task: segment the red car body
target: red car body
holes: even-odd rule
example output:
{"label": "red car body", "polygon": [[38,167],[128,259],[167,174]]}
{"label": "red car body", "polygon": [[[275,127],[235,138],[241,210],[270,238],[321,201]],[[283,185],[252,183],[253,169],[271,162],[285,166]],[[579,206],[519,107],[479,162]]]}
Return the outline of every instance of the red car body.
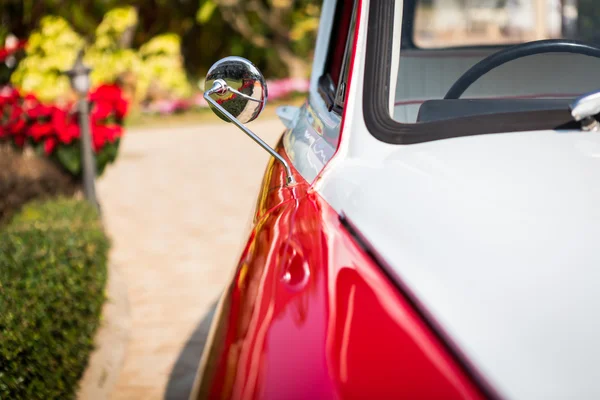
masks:
{"label": "red car body", "polygon": [[[266,169],[248,241],[218,306],[191,399],[360,399],[597,398],[600,388],[594,367],[599,355],[593,341],[600,328],[587,310],[595,310],[598,222],[597,204],[600,194],[595,188],[598,137],[585,136],[575,110],[586,104],[600,110],[600,94],[571,103],[572,86],[588,87],[584,73],[564,74],[564,80],[536,78],[542,62],[527,57],[544,53],[575,53],[600,59],[600,45],[560,39],[537,40],[499,50],[485,43],[464,49],[456,43],[449,48],[420,48],[413,43],[418,5],[427,17],[431,4],[470,3],[420,0],[324,1],[308,99],[302,107],[282,118],[287,128],[276,150],[281,160],[272,159]],[[488,76],[473,99],[459,99],[472,83],[497,67],[524,57],[506,73]],[[545,64],[550,70],[583,66],[595,76],[596,69],[587,57],[576,62],[558,56]],[[587,111],[589,125],[600,131],[597,112]],[[442,6],[436,12],[449,24],[453,19]],[[520,71],[530,73],[531,79],[512,80]],[[572,188],[562,198],[558,187]],[[557,92],[553,95],[539,89],[548,86]],[[254,134],[231,116],[250,137]],[[283,165],[291,165],[292,180]],[[257,101],[264,105],[262,87]],[[431,35],[421,35],[431,46]],[[438,39],[449,40],[444,30]]]}
{"label": "red car body", "polygon": [[[482,393],[469,377],[467,370],[453,357],[453,352],[425,321],[407,295],[392,283],[337,213],[296,173],[298,184],[292,187],[285,186],[285,170],[272,159],[266,171],[254,217],[254,226],[229,286],[221,301],[201,370],[202,375],[192,398],[275,399],[361,399],[372,398],[473,399],[482,398]],[[279,153],[285,155],[280,145]]]}

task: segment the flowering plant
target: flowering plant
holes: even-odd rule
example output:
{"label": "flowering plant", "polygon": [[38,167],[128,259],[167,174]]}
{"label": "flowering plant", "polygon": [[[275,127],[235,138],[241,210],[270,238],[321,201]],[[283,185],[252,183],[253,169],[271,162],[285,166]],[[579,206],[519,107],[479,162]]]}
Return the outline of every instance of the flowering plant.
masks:
{"label": "flowering plant", "polygon": [[12,84],[17,87],[25,93],[35,93],[36,97],[43,101],[54,101],[61,98],[70,91],[69,79],[60,71],[65,71],[71,68],[79,50],[83,47],[84,41],[71,27],[65,20],[57,16],[46,16],[41,19],[39,28],[30,34],[25,45],[25,57],[21,60],[10,78]]}
{"label": "flowering plant", "polygon": [[134,77],[130,90],[130,98],[137,101],[154,100],[157,95],[161,99],[180,99],[188,97],[191,91],[183,65],[180,36],[173,34],[164,34],[156,36],[141,46],[138,50],[131,48],[130,42],[138,21],[137,11],[132,5],[113,9],[107,12],[95,32],[94,42],[88,42],[72,28],[68,21],[58,16],[45,16],[40,21],[39,28],[31,33],[25,47],[25,55],[10,78],[14,86],[27,92],[35,93],[37,97],[43,101],[61,101],[69,92],[69,80],[61,71],[69,70],[85,43],[84,64],[92,68],[90,77],[93,85],[121,81],[123,76],[130,75]]}
{"label": "flowering plant", "polygon": [[[14,88],[7,86],[0,89],[0,140],[9,141],[19,148],[30,146],[60,163],[64,168],[76,176],[81,173],[80,140],[79,118],[73,102],[61,105],[44,103],[32,94],[22,95]],[[128,103],[124,98],[119,86],[112,84],[99,86],[88,97],[90,104],[90,119],[93,148],[96,154],[97,171],[100,176],[106,166],[116,159],[120,137],[123,133],[123,121],[128,109]]]}

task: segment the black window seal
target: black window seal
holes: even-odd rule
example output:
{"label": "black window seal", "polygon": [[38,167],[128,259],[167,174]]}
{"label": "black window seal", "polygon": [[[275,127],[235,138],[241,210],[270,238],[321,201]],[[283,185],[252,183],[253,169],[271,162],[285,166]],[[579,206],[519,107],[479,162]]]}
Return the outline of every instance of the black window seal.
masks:
{"label": "black window seal", "polygon": [[369,131],[376,139],[389,144],[415,144],[452,138],[488,134],[555,129],[579,129],[579,125],[573,120],[569,109],[503,113],[465,117],[441,121],[409,124],[396,122],[391,116],[389,110],[389,97],[393,40],[393,28],[395,1],[383,0],[372,0],[369,10],[365,62],[363,105],[364,120]]}
{"label": "black window seal", "polygon": [[[323,99],[329,112],[333,112],[339,115],[342,115],[345,99],[345,91],[346,92],[348,76],[343,73],[349,69],[350,59],[352,52],[353,38],[356,27],[356,22],[358,3],[356,0],[352,0],[352,6],[353,8],[350,20],[349,32],[346,37],[343,59],[340,69],[339,80],[336,85],[328,72],[325,72],[318,80],[318,92]],[[329,42],[329,46],[327,58],[325,65],[325,71],[329,71],[329,66],[331,62],[332,52],[331,40],[339,35],[339,19],[335,19]],[[344,0],[338,0],[336,4],[336,15],[341,14],[341,9],[344,5]]]}
{"label": "black window seal", "polygon": [[322,97],[329,112],[334,112],[341,115],[343,109],[337,105],[335,100],[336,96],[336,89],[334,85],[333,81],[330,75],[326,73],[319,78],[318,83],[318,92]]}
{"label": "black window seal", "polygon": [[338,84],[336,88],[335,99],[335,103],[341,110],[345,105],[346,95],[349,76],[349,71],[354,43],[354,37],[356,29],[357,20],[358,2],[354,0],[352,2],[352,10],[350,18],[349,30],[346,37],[346,41],[344,49],[344,54],[342,62]]}

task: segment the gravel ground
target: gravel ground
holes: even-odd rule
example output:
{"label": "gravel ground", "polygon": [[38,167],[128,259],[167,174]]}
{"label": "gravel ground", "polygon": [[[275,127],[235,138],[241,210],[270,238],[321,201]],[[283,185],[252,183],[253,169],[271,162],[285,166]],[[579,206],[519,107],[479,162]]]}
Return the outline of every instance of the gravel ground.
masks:
{"label": "gravel ground", "polygon": [[[100,180],[98,190],[107,227],[113,240],[112,259],[126,279],[131,310],[131,333],[122,370],[111,399],[185,399],[190,391],[214,305],[236,262],[243,243],[268,155],[234,126],[215,120],[214,124],[168,128],[147,128],[129,131],[123,140],[119,158]],[[276,144],[284,126],[277,120],[260,120],[249,126],[269,143]]]}

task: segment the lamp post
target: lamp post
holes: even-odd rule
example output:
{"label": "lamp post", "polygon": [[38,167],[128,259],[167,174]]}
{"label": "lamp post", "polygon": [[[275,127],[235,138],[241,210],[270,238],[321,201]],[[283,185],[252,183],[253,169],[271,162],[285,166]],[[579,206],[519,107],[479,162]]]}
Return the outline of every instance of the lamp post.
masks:
{"label": "lamp post", "polygon": [[92,145],[89,115],[89,109],[87,97],[90,87],[90,75],[91,69],[83,64],[83,49],[78,54],[77,58],[71,70],[65,73],[69,77],[71,86],[77,95],[77,107],[79,118],[82,167],[83,188],[86,199],[99,209],[99,205],[96,198],[95,181],[96,167]]}

